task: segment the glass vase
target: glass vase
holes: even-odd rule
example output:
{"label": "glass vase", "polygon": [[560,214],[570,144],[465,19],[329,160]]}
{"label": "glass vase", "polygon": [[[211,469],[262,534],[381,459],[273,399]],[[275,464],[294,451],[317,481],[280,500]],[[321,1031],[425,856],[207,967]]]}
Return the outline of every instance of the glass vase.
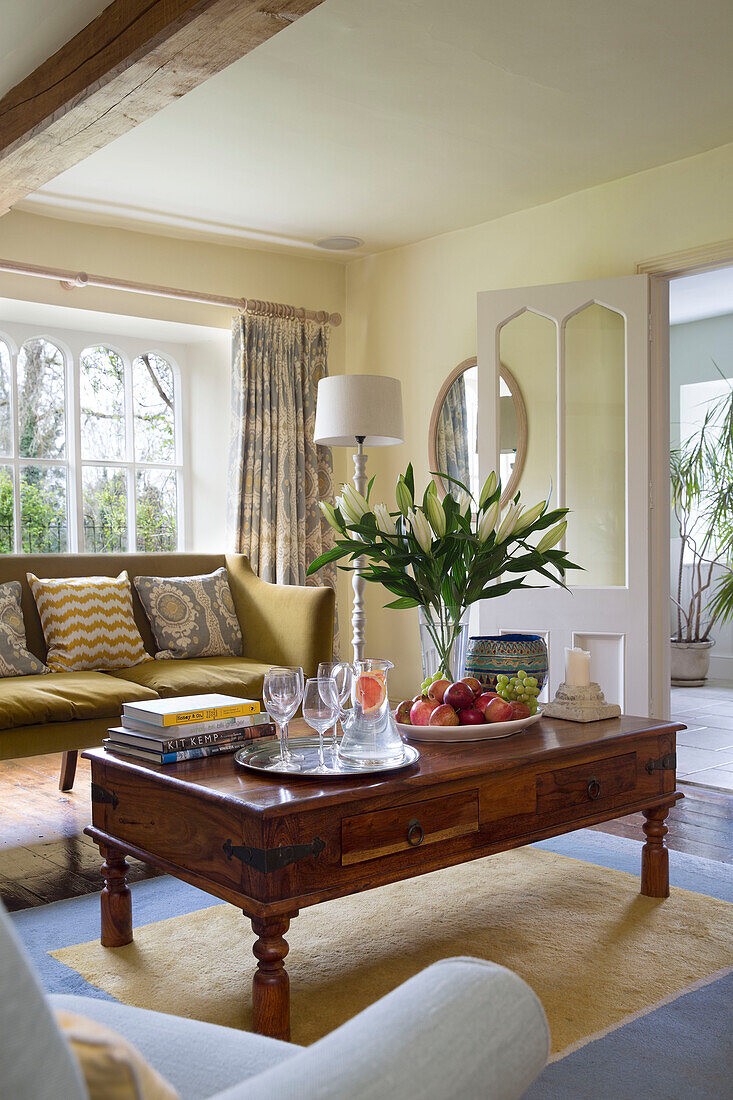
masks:
{"label": "glass vase", "polygon": [[444,607],[439,615],[434,608],[419,607],[419,628],[422,657],[422,670],[424,679],[439,672],[452,682],[460,679],[464,676],[469,629],[470,608],[466,608],[458,618]]}

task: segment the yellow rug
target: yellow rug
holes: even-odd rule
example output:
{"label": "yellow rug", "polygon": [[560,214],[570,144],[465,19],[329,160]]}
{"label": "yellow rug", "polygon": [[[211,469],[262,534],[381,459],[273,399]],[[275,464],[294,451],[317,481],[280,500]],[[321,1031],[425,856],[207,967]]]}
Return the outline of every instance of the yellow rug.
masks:
{"label": "yellow rug", "polygon": [[[733,963],[733,904],[675,888],[665,901],[640,897],[637,877],[537,849],[523,848],[305,909],[291,924],[287,965],[291,980],[293,1042],[309,1045],[436,959],[471,954],[498,962],[518,972],[538,993],[550,1022],[555,1054],[578,1045],[698,983]],[[135,929],[135,943],[120,949],[103,949],[97,941],[57,950],[52,956],[81,974],[85,980],[124,1003],[250,1030],[250,980],[254,965],[250,921],[230,905],[217,905]]]}

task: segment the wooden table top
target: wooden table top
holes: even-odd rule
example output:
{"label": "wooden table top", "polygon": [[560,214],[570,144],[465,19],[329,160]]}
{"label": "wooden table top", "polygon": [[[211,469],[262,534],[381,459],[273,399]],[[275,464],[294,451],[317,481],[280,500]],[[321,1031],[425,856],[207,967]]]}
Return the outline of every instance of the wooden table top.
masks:
{"label": "wooden table top", "polygon": [[[507,738],[480,742],[448,743],[412,742],[420,753],[419,761],[408,768],[378,776],[352,777],[327,780],[273,777],[255,773],[237,765],[232,755],[227,754],[174,764],[160,765],[114,754],[101,747],[84,751],[84,757],[111,770],[123,769],[139,773],[162,784],[186,787],[192,796],[206,800],[244,803],[251,812],[265,816],[279,816],[306,809],[350,802],[397,792],[408,792],[442,783],[509,769],[595,747],[608,749],[610,742],[623,742],[644,734],[685,729],[683,725],[669,721],[623,716],[592,723],[577,723],[545,717],[525,732]],[[313,733],[301,718],[290,724],[291,738]]]}

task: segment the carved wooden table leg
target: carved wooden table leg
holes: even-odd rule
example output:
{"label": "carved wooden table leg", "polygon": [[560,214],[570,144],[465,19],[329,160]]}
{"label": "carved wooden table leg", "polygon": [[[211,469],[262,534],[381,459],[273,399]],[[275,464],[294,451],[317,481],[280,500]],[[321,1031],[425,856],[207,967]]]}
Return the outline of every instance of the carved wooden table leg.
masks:
{"label": "carved wooden table leg", "polygon": [[290,1005],[289,978],[283,962],[290,948],[284,936],[290,926],[290,917],[276,916],[268,918],[251,918],[252,927],[258,938],[253,947],[253,952],[258,961],[257,969],[254,975],[252,995],[254,1032],[285,1041],[290,1040]]}
{"label": "carved wooden table leg", "polygon": [[132,924],[131,895],[126,883],[126,874],[129,868],[124,852],[109,845],[100,845],[100,851],[105,860],[101,869],[105,884],[101,894],[101,945],[107,947],[121,947],[133,941]]}
{"label": "carved wooden table leg", "polygon": [[665,898],[669,896],[669,854],[663,840],[668,831],[664,822],[670,810],[670,806],[662,806],[643,811],[645,821],[642,827],[646,837],[646,841],[642,849],[641,872],[641,894],[652,897]]}

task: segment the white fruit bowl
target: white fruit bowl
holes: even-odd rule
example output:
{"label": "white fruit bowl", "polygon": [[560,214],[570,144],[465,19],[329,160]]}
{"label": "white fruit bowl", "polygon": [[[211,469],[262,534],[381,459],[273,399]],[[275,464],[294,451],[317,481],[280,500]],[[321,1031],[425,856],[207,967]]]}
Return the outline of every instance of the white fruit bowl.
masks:
{"label": "white fruit bowl", "polygon": [[528,718],[499,723],[488,723],[473,725],[439,726],[417,726],[396,722],[397,726],[401,734],[408,739],[426,742],[451,742],[480,741],[503,738],[519,732],[536,723],[543,716],[539,710],[535,715]]}

